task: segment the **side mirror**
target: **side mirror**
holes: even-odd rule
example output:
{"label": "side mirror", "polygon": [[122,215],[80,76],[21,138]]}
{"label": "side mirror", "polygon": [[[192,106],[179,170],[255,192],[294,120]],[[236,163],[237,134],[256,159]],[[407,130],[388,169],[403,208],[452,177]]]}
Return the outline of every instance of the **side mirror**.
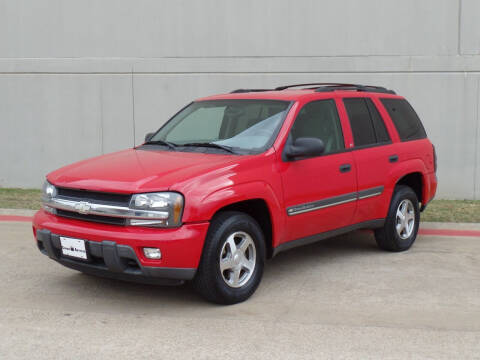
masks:
{"label": "side mirror", "polygon": [[151,133],[147,133],[145,136],[145,142],[147,142],[152,138],[155,133],[153,132],[149,132]]}
{"label": "side mirror", "polygon": [[285,155],[287,159],[293,160],[299,158],[304,158],[318,156],[324,153],[325,149],[325,146],[323,141],[317,138],[301,137],[303,138],[298,138],[292,143],[286,145],[285,151]]}

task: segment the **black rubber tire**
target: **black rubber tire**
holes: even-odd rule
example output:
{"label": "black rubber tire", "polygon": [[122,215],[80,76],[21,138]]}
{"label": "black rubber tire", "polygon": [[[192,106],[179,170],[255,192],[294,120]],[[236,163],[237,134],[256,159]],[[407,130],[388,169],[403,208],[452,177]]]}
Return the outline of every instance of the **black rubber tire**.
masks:
{"label": "black rubber tire", "polygon": [[[381,249],[394,252],[399,252],[407,250],[412,246],[416,239],[418,231],[420,220],[419,202],[416,194],[410,187],[403,185],[398,185],[395,189],[392,198],[388,214],[385,223],[383,227],[375,230],[375,237],[377,244]],[[399,205],[404,199],[408,199],[412,202],[415,213],[415,225],[412,233],[408,239],[401,239],[396,230],[396,212]]]}
{"label": "black rubber tire", "polygon": [[[265,241],[263,233],[257,222],[250,216],[244,213],[235,211],[226,211],[218,214],[212,219],[205,242],[200,263],[195,277],[193,281],[193,285],[196,291],[208,301],[220,304],[235,304],[246,300],[255,292],[261,280],[263,273],[265,261]],[[238,288],[232,288],[225,283],[220,272],[219,263],[220,252],[223,245],[228,236],[235,231],[243,231],[249,234],[253,239],[256,249],[256,260],[255,269],[252,276],[246,284]]]}

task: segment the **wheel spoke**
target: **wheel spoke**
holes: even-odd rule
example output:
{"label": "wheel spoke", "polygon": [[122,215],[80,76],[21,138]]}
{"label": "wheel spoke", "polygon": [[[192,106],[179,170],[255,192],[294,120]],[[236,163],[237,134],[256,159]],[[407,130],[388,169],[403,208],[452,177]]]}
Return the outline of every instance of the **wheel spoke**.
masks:
{"label": "wheel spoke", "polygon": [[399,218],[402,222],[405,218],[405,216],[401,210],[401,209],[400,207],[397,211],[397,218]]}
{"label": "wheel spoke", "polygon": [[231,277],[232,284],[233,286],[237,286],[239,283],[239,281],[241,269],[242,268],[238,267],[233,270]]}
{"label": "wheel spoke", "polygon": [[414,212],[409,212],[407,218],[407,220],[413,220],[415,219],[415,215]]}
{"label": "wheel spoke", "polygon": [[413,218],[412,218],[408,221],[407,226],[408,224],[408,233],[412,233],[411,232],[413,228],[415,223]]}
{"label": "wheel spoke", "polygon": [[404,202],[401,207],[401,212],[402,214],[404,219],[406,218],[407,212],[407,203]]}
{"label": "wheel spoke", "polygon": [[233,235],[231,235],[227,240],[228,245],[230,249],[230,254],[232,254],[232,255],[236,252],[237,248],[237,246],[235,242],[235,240]]}
{"label": "wheel spoke", "polygon": [[401,234],[402,230],[403,232],[404,227],[404,223],[402,222],[401,222],[397,224],[396,227],[398,234]]}
{"label": "wheel spoke", "polygon": [[255,260],[250,260],[245,258],[243,262],[242,263],[243,268],[247,269],[249,271],[253,271],[255,264]]}
{"label": "wheel spoke", "polygon": [[235,265],[233,259],[230,257],[223,259],[220,260],[220,269],[222,273],[226,270],[232,269]]}
{"label": "wheel spoke", "polygon": [[247,250],[248,248],[251,243],[251,241],[247,238],[245,237],[240,243],[237,247],[244,255]]}

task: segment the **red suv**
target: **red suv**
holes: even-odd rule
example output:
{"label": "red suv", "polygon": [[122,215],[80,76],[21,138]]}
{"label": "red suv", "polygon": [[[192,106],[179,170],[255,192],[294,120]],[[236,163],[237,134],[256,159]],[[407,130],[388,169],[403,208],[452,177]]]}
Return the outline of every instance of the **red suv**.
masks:
{"label": "red suv", "polygon": [[435,151],[416,113],[404,98],[382,87],[346,84],[314,83],[279,87],[272,90],[250,89],[199,99],[184,107],[157,131],[146,136],[145,143],[135,148],[93,158],[64,167],[48,175],[43,190],[43,208],[34,216],[33,227],[39,250],[61,264],[82,272],[133,281],[174,284],[193,279],[194,287],[209,301],[228,304],[244,301],[255,291],[261,280],[265,261],[282,251],[358,229],[374,229],[379,248],[391,251],[405,251],[413,245],[419,228],[420,213],[434,196],[437,184]]}

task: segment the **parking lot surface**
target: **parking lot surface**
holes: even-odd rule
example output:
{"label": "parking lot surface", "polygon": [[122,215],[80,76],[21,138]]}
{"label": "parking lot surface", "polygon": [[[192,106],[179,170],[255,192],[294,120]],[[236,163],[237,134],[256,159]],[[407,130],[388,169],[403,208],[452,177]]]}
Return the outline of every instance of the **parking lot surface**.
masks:
{"label": "parking lot surface", "polygon": [[39,253],[35,245],[30,224],[26,222],[0,222],[0,359],[129,359],[146,358],[169,359],[317,359],[325,358],[362,359],[404,359],[408,358],[461,359],[480,358],[480,237],[420,236],[411,250],[404,253],[389,253],[378,250],[372,235],[367,232],[358,232],[280,254],[268,263],[262,283],[252,298],[244,303],[231,306],[220,306],[207,303],[197,296],[188,285],[177,287],[161,287],[128,283],[88,276],[63,267]]}

